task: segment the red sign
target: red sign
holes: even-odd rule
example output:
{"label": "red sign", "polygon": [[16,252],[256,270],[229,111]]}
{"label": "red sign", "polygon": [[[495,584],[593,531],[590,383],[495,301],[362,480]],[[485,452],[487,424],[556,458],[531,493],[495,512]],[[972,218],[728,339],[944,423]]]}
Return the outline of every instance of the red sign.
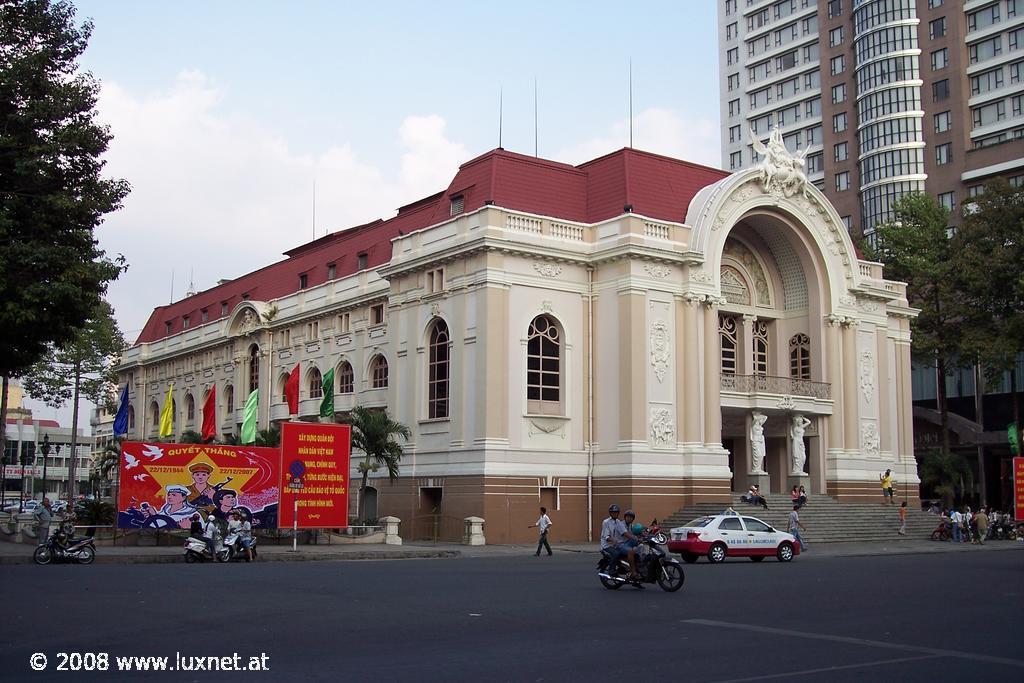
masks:
{"label": "red sign", "polygon": [[281,504],[279,522],[280,528],[290,528],[297,521],[297,528],[344,528],[348,526],[348,498],[351,443],[351,427],[347,425],[294,422],[286,422],[282,424],[281,445]]}
{"label": "red sign", "polygon": [[1016,521],[1024,521],[1024,457],[1013,457],[1013,464],[1014,495],[1015,507],[1015,517]]}
{"label": "red sign", "polygon": [[280,479],[278,472],[280,458],[279,449],[224,445],[123,442],[121,455],[118,502],[118,527],[123,528],[189,528],[192,516],[198,513],[202,519],[210,514],[224,520],[233,510],[239,510],[248,516],[254,528],[276,528]]}

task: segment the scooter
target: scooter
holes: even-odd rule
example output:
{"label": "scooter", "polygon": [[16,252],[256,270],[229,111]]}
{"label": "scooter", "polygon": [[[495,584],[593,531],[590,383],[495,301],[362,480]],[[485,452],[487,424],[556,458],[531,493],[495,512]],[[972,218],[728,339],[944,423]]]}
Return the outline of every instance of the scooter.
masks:
{"label": "scooter", "polygon": [[645,583],[657,583],[665,592],[674,592],[682,588],[685,578],[682,566],[678,559],[670,558],[662,547],[668,542],[665,534],[661,532],[656,519],[640,536],[636,559],[638,578],[629,578],[630,568],[627,559],[623,557],[611,558],[609,551],[602,551],[602,557],[597,566],[599,579],[604,587],[610,590],[615,590],[627,584],[643,589]]}
{"label": "scooter", "polygon": [[[248,557],[245,546],[241,543],[241,535],[237,531],[233,532],[229,532],[228,536],[224,539],[224,544],[229,550],[228,561],[239,561],[243,560],[248,561]],[[252,536],[250,548],[252,552],[252,557],[254,561],[257,557],[257,548],[256,550],[257,541],[255,536]]]}
{"label": "scooter", "polygon": [[219,533],[212,538],[214,551],[212,555],[203,539],[195,537],[189,537],[184,544],[184,558],[186,563],[206,562],[210,561],[223,562],[229,561],[231,552],[229,548],[222,543],[222,538]]}
{"label": "scooter", "polygon": [[46,543],[39,545],[34,552],[33,559],[38,565],[46,565],[55,560],[60,561],[76,562],[80,564],[91,564],[95,558],[94,538],[87,536],[75,539],[70,535],[61,531],[48,539]]}

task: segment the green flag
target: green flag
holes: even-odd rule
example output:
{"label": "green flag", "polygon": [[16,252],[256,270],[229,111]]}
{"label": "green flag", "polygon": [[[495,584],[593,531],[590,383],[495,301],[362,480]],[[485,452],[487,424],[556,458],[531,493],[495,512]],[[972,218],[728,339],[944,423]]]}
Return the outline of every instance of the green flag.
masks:
{"label": "green flag", "polygon": [[250,394],[246,401],[243,421],[241,431],[241,444],[251,444],[256,441],[257,429],[258,397],[258,390],[254,390]]}
{"label": "green flag", "polygon": [[321,417],[334,417],[334,369],[332,368],[324,374],[322,383],[323,395],[319,413]]}
{"label": "green flag", "polygon": [[1020,446],[1015,422],[1007,425],[1007,437],[1010,445],[1011,455],[1018,455],[1020,452]]}

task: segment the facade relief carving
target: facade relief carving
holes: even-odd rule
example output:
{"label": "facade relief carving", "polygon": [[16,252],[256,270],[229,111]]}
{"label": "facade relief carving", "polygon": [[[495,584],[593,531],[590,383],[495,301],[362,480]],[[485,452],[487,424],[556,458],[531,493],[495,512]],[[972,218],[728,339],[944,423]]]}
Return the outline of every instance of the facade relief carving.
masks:
{"label": "facade relief carving", "polygon": [[763,157],[758,166],[761,173],[760,178],[764,191],[775,196],[788,198],[798,194],[806,198],[808,181],[804,169],[807,150],[791,154],[784,144],[780,128],[774,128],[771,133],[767,145],[761,142],[756,134],[751,129],[751,139],[755,151]]}
{"label": "facade relief carving", "polygon": [[804,441],[805,432],[811,421],[807,419],[802,415],[797,414],[792,417],[790,426],[791,448],[791,475],[797,476],[803,475],[806,462],[806,447]]}
{"label": "facade relief carving", "polygon": [[859,385],[866,401],[870,402],[874,395],[875,382],[874,375],[874,358],[871,350],[862,350],[860,354],[859,371]]}
{"label": "facade relief carving", "polygon": [[657,320],[652,324],[649,337],[650,349],[650,363],[659,382],[663,382],[669,365],[670,353],[670,338],[667,324],[662,320]]}
{"label": "facade relief carving", "polygon": [[645,264],[644,269],[650,276],[659,279],[664,279],[668,278],[672,271],[668,267],[661,265],[649,264]]}
{"label": "facade relief carving", "polygon": [[260,326],[259,320],[256,314],[253,310],[249,309],[245,313],[238,327],[238,336],[249,336],[258,330]]}
{"label": "facade relief carving", "polygon": [[670,410],[666,408],[656,408],[651,412],[650,431],[651,437],[654,445],[662,447],[674,446],[674,437],[675,433]]}
{"label": "facade relief carving", "polygon": [[863,453],[869,457],[878,457],[880,444],[877,427],[874,421],[864,420],[861,425],[861,440]]}
{"label": "facade relief carving", "polygon": [[764,432],[764,426],[767,420],[767,416],[762,413],[756,411],[752,413],[752,421],[750,431],[751,465],[750,474],[754,475],[759,474],[768,474],[764,469],[764,463],[766,452],[766,448]]}
{"label": "facade relief carving", "polygon": [[530,428],[528,433],[531,437],[537,434],[554,435],[558,436],[563,439],[566,439],[565,430],[565,421],[563,420],[548,422],[536,419],[529,419]]}
{"label": "facade relief carving", "polygon": [[767,277],[761,264],[750,249],[740,241],[728,238],[723,249],[723,256],[727,256],[739,262],[747,271],[753,279],[754,296],[753,301],[756,305],[770,307],[771,303],[770,290]]}
{"label": "facade relief carving", "polygon": [[556,264],[536,262],[534,264],[534,268],[541,276],[552,278],[556,277],[562,273],[562,267]]}

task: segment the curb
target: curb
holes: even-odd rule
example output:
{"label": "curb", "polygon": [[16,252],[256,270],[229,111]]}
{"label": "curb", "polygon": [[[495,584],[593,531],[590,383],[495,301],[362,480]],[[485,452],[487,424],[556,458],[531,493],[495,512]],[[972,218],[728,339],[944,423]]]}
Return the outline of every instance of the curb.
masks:
{"label": "curb", "polygon": [[[335,553],[301,552],[297,553],[285,552],[265,553],[260,555],[257,563],[280,562],[335,561],[356,561],[406,559],[441,559],[459,557],[462,552],[451,550],[424,550],[378,551],[367,550],[355,552]],[[185,564],[180,553],[166,553],[147,555],[104,555],[98,552],[94,564],[108,565],[129,564],[159,564],[178,563]],[[11,565],[34,564],[31,554],[25,556],[0,556],[0,565]]]}

